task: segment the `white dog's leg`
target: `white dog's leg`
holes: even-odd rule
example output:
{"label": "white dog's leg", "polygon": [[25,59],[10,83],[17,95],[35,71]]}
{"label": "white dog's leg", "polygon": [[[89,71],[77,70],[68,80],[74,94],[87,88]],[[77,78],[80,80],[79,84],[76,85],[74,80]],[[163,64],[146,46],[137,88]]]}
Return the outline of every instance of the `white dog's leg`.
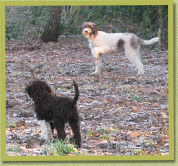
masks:
{"label": "white dog's leg", "polygon": [[144,68],[142,63],[141,62],[140,57],[135,57],[134,61],[134,65],[137,67],[138,71],[138,75],[144,75]]}
{"label": "white dog's leg", "polygon": [[102,54],[101,56],[101,54],[103,50],[102,49],[98,47],[93,47],[95,48],[91,49],[92,54],[95,59],[95,71],[92,73],[90,74],[95,75],[99,75],[101,71]]}
{"label": "white dog's leg", "polygon": [[40,120],[39,122],[41,129],[42,134],[45,139],[50,142],[53,141],[53,137],[52,130],[50,124],[50,123],[45,120]]}
{"label": "white dog's leg", "polygon": [[95,59],[95,71],[92,73],[90,74],[95,75],[99,75],[101,71],[101,67],[102,57],[101,54],[98,59]]}
{"label": "white dog's leg", "polygon": [[130,61],[131,62],[133,63],[138,70],[138,75],[144,75],[144,69],[143,64],[142,64],[140,59],[139,50],[133,50],[135,49],[128,51],[125,52],[126,56]]}

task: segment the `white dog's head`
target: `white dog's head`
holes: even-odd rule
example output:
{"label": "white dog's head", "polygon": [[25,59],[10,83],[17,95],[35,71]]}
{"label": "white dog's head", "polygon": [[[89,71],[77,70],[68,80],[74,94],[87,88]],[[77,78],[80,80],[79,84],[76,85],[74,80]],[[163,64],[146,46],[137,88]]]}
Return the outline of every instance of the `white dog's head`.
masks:
{"label": "white dog's head", "polygon": [[88,38],[92,38],[96,36],[98,32],[98,27],[95,23],[89,22],[84,22],[80,27],[80,29],[82,33],[84,36],[84,37]]}

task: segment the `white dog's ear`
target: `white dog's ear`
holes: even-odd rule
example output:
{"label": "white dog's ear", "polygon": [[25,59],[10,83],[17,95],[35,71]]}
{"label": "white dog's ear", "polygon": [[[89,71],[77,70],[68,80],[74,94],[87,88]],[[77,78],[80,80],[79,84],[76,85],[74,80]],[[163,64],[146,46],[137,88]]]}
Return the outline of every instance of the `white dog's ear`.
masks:
{"label": "white dog's ear", "polygon": [[98,30],[98,26],[94,23],[93,22],[92,34],[95,35],[97,34]]}
{"label": "white dog's ear", "polygon": [[93,26],[96,32],[97,30],[98,32],[98,27],[94,22]]}

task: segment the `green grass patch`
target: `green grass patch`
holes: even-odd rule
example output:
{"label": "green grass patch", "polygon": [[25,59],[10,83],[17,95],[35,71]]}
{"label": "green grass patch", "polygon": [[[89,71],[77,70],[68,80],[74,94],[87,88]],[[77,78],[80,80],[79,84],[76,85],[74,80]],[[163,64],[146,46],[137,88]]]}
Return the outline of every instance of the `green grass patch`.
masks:
{"label": "green grass patch", "polygon": [[133,88],[127,86],[123,86],[121,91],[127,93],[133,93],[134,95],[135,91],[133,89]]}
{"label": "green grass patch", "polygon": [[6,151],[9,152],[19,152],[23,150],[16,144],[16,145],[12,147],[8,147]]}
{"label": "green grass patch", "polygon": [[15,128],[16,126],[15,122],[11,121],[10,121],[6,124],[6,128]]}
{"label": "green grass patch", "polygon": [[142,101],[141,97],[135,95],[135,97],[134,95],[131,99],[139,102]]}
{"label": "green grass patch", "polygon": [[70,144],[68,139],[67,143],[66,141],[61,141],[63,140],[56,139],[54,142],[54,143],[47,144],[45,148],[43,149],[42,154],[43,155],[58,156],[66,156],[70,154],[71,155],[77,155],[75,156],[82,155],[86,155],[82,152],[78,151],[78,150],[74,144]]}

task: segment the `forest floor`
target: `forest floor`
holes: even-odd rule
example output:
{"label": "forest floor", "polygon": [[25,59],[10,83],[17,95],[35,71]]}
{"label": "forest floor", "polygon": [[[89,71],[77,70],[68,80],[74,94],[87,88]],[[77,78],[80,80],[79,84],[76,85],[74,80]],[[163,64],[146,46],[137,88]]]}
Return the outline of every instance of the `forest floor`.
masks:
{"label": "forest floor", "polygon": [[[102,74],[98,77],[90,75],[94,70],[94,60],[89,49],[87,40],[81,36],[61,36],[58,43],[43,43],[36,39],[20,41],[15,40],[6,42],[6,148],[7,155],[33,156],[42,155],[45,145],[42,141],[41,131],[34,114],[33,101],[29,98],[25,92],[25,87],[33,79],[30,71],[34,69],[34,73],[38,79],[46,80],[56,95],[61,96],[68,96],[73,98],[74,94],[74,89],[72,85],[72,80],[74,77],[79,86],[80,95],[79,100],[77,105],[80,118],[82,145],[80,150],[89,155],[169,155],[169,124],[168,91],[168,51],[158,51],[143,47],[141,50],[141,57],[145,70],[145,76],[138,76],[136,69],[126,58],[124,55],[119,56],[115,55],[103,57]],[[72,131],[68,123],[65,127],[68,137],[72,137]]]}

